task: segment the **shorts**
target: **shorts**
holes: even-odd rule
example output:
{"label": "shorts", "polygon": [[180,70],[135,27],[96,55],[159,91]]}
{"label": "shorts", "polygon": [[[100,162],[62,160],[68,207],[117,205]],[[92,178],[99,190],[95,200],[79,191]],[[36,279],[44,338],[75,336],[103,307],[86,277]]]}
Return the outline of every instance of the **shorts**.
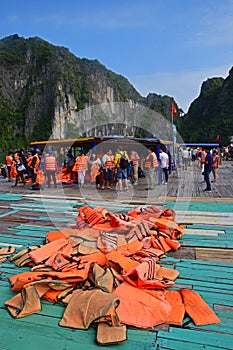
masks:
{"label": "shorts", "polygon": [[109,169],[104,169],[103,172],[104,180],[107,181],[112,181],[112,168],[107,168]]}
{"label": "shorts", "polygon": [[124,179],[128,179],[127,171],[127,167],[126,169],[123,169],[119,167],[118,169],[117,167],[116,177],[116,181],[118,181]]}

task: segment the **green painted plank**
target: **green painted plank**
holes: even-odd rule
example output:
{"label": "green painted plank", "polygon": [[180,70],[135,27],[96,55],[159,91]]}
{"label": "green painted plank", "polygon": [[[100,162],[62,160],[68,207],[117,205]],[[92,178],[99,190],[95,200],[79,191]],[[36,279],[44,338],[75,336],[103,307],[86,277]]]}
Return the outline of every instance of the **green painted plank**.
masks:
{"label": "green painted plank", "polygon": [[204,240],[198,240],[191,242],[193,241],[186,242],[182,241],[181,243],[183,247],[200,247],[215,248],[219,248],[223,249],[224,248],[233,249],[233,242],[226,242],[228,243],[220,242],[212,241],[212,242]]}
{"label": "green painted plank", "polygon": [[[212,293],[216,293],[217,295],[217,297],[222,296],[220,295],[226,296],[230,294],[231,295],[232,295],[232,291],[230,290],[224,290],[224,291],[220,288],[216,289],[218,288],[211,287],[211,291]],[[195,291],[200,292],[198,291],[208,292],[209,290],[209,285],[205,286],[205,285],[201,286],[195,286]]]}
{"label": "green painted plank", "polygon": [[233,276],[230,272],[226,272],[222,271],[222,275],[221,276],[220,272],[216,272],[212,275],[211,271],[202,271],[194,269],[191,270],[190,268],[177,267],[178,271],[180,272],[180,276],[178,277],[184,278],[188,278],[192,281],[193,280],[205,281],[208,282],[228,284],[233,285]]}
{"label": "green painted plank", "polygon": [[198,290],[195,289],[196,292],[209,304],[218,304],[220,305],[233,307],[233,297],[229,295],[225,296],[227,295],[217,293],[205,292]]}
{"label": "green painted plank", "polygon": [[0,200],[9,201],[18,201],[23,199],[23,195],[19,194],[5,194],[1,193],[0,196]]}
{"label": "green painted plank", "polygon": [[232,213],[233,211],[233,204],[231,203],[224,203],[216,202],[218,203],[207,202],[209,203],[203,202],[188,202],[190,203],[177,201],[175,202],[165,202],[164,207],[169,207],[170,209],[181,210],[194,211],[213,212],[217,212],[228,213],[226,212]]}
{"label": "green painted plank", "polygon": [[56,226],[39,226],[33,225],[27,224],[29,225],[21,225],[17,226],[14,228],[8,228],[8,230],[22,230],[37,231],[41,231],[39,232],[43,231],[47,232],[53,230],[55,231],[60,229]]}
{"label": "green painted plank", "polygon": [[214,236],[210,236],[191,234],[187,234],[185,237],[184,235],[180,241],[183,242],[191,240],[194,241],[203,241],[212,242],[212,241],[217,243],[222,241],[226,242],[231,241],[229,242],[233,241],[233,237],[229,234],[223,234],[218,236],[212,237]]}
{"label": "green painted plank", "polygon": [[12,210],[6,213],[2,214],[0,214],[0,216],[1,218],[6,217],[10,215],[14,214],[18,212],[18,210]]}
{"label": "green painted plank", "polygon": [[224,270],[220,271],[215,270],[214,272],[211,270],[206,270],[202,269],[202,270],[194,268],[190,268],[190,266],[184,267],[177,264],[176,268],[180,273],[181,276],[185,278],[196,279],[203,280],[203,278],[207,281],[219,283],[232,284],[233,286],[233,275],[231,271],[226,271]]}
{"label": "green painted plank", "polygon": [[160,260],[161,262],[165,261],[175,263],[188,263],[194,266],[196,265],[200,267],[201,269],[206,265],[210,265],[214,264],[215,266],[220,268],[222,267],[226,268],[229,267],[233,267],[233,263],[223,262],[214,262],[202,260],[198,260],[178,258],[173,258],[168,256],[168,257],[165,258]]}
{"label": "green painted plank", "polygon": [[194,290],[195,290],[195,286],[208,286],[210,290],[213,287],[220,290],[224,291],[227,290],[231,290],[232,292],[232,285],[230,284],[219,284],[219,285],[214,282],[208,282],[205,280],[192,280],[184,278],[181,276],[179,276],[175,281],[176,284],[184,284],[188,286],[194,286]]}
{"label": "green painted plank", "polygon": [[31,220],[44,221],[61,222],[74,223],[74,219],[73,218],[69,218],[53,217],[41,216],[37,218],[33,217],[27,217],[21,216],[22,219],[27,219]]}
{"label": "green painted plank", "polygon": [[220,347],[210,346],[209,346],[205,344],[192,344],[194,343],[190,340],[191,341],[186,341],[174,339],[158,338],[156,341],[156,348],[154,349],[163,350],[219,350],[224,349]]}
{"label": "green painted plank", "polygon": [[41,238],[36,238],[28,240],[29,239],[23,239],[19,237],[15,236],[5,236],[5,237],[1,235],[0,237],[0,241],[4,243],[13,244],[18,244],[22,245],[22,250],[25,246],[28,247],[30,240],[30,245],[35,245],[42,244]]}
{"label": "green painted plank", "polygon": [[232,228],[229,226],[224,226],[224,228],[223,229],[223,225],[218,225],[214,224],[212,225],[204,224],[206,225],[202,224],[189,224],[185,225],[185,226],[190,229],[195,228],[193,229],[198,229],[202,230],[203,229],[212,230],[216,231],[214,230],[224,230],[226,232],[231,232]]}
{"label": "green painted plank", "polygon": [[215,312],[217,315],[221,320],[224,319],[229,319],[232,325],[233,323],[233,312],[226,311],[220,310],[215,310]]}
{"label": "green painted plank", "polygon": [[[20,319],[14,319],[4,316],[0,321],[0,333],[1,339],[4,338],[1,342],[1,347],[5,350],[19,350],[32,349],[39,350],[42,348],[48,349],[49,348],[76,350],[91,349],[89,350],[101,348],[94,342],[96,334],[96,330],[91,327],[86,331],[80,330],[76,330],[58,326],[56,319],[51,318],[49,323],[44,324],[45,317],[41,317],[39,322],[35,324],[31,321],[32,317],[27,317]],[[106,349],[112,349],[116,348],[121,350],[130,349],[140,350],[144,349],[148,350],[153,348],[155,334],[147,332],[127,331],[128,338],[124,343],[115,345],[107,346],[103,347]],[[34,320],[37,315],[31,315],[34,316]],[[12,334],[14,335],[12,340]]]}
{"label": "green painted plank", "polygon": [[[29,242],[31,238],[44,238],[45,240],[45,235],[46,237],[45,231],[38,231],[40,230],[36,231],[22,230],[18,230],[14,232],[14,236],[27,237],[28,237]],[[50,229],[48,232],[51,231]]]}
{"label": "green painted plank", "polygon": [[214,332],[218,332],[228,334],[233,335],[233,324],[231,319],[221,319],[221,323],[219,324],[212,324],[201,326],[196,326],[190,319],[190,322],[183,328],[194,330]]}
{"label": "green painted plank", "polygon": [[210,271],[221,271],[223,270],[227,272],[233,273],[233,264],[229,263],[225,264],[225,263],[218,262],[217,265],[215,261],[207,261],[195,260],[191,260],[185,259],[187,260],[182,260],[177,262],[175,265],[177,268],[180,267],[188,267],[194,269],[198,269]]}
{"label": "green painted plank", "polygon": [[224,234],[223,234],[216,236],[212,236],[192,234],[187,234],[187,235],[182,237],[181,242],[190,241],[203,241],[212,242],[212,241],[217,243],[222,241],[229,242],[233,241],[233,237],[229,234],[230,235]]}
{"label": "green painted plank", "polygon": [[[233,339],[233,335],[212,332],[192,330],[170,327],[170,328],[169,332],[159,331],[158,332],[157,338],[175,339],[179,340],[192,342],[196,346],[196,344],[204,344],[209,346],[213,346],[225,349],[232,349]],[[196,349],[196,347],[195,347],[192,349]]]}

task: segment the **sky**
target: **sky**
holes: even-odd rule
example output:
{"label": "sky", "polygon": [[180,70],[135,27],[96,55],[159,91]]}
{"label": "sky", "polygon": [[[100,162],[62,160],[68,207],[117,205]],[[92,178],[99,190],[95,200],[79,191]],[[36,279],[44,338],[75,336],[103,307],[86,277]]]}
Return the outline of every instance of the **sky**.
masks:
{"label": "sky", "polygon": [[109,69],[126,77],[142,96],[146,96],[150,93],[173,96],[180,109],[187,112],[192,101],[198,97],[202,83],[209,78],[216,77],[226,78],[233,64],[233,0],[87,0],[12,0],[8,1],[0,0],[0,39],[15,34],[25,38],[37,36],[54,45],[66,47],[79,58],[96,59]]}

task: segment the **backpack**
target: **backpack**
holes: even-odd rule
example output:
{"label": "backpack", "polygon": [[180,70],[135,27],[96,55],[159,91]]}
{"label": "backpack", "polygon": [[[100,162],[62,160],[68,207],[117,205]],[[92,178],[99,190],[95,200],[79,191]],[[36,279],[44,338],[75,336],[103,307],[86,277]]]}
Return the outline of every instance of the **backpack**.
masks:
{"label": "backpack", "polygon": [[121,153],[120,163],[119,164],[121,169],[127,169],[128,167],[128,160],[126,156],[125,151],[122,155]]}

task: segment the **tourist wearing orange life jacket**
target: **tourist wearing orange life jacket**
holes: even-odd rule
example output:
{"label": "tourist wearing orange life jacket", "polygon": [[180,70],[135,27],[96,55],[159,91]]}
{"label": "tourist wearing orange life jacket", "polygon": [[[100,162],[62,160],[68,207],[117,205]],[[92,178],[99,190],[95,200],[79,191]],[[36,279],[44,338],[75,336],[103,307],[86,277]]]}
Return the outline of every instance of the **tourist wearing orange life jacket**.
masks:
{"label": "tourist wearing orange life jacket", "polygon": [[206,151],[203,147],[199,155],[199,157],[200,165],[202,173],[204,172],[205,160],[207,152]]}
{"label": "tourist wearing orange life jacket", "polygon": [[102,158],[103,173],[104,179],[104,184],[101,189],[104,189],[104,186],[105,185],[109,190],[111,187],[113,175],[114,165],[114,156],[111,150],[108,150],[104,155]]}
{"label": "tourist wearing orange life jacket", "polygon": [[16,170],[17,172],[14,186],[11,187],[16,187],[18,183],[19,179],[21,179],[21,181],[25,187],[25,180],[24,176],[25,170],[26,170],[19,152],[16,152],[14,156],[14,161],[16,168]]}
{"label": "tourist wearing orange life jacket", "polygon": [[56,173],[58,169],[58,165],[55,156],[54,156],[52,151],[48,151],[50,152],[45,156],[44,165],[45,176],[47,176],[48,184],[48,188],[50,188],[51,181],[51,177],[52,178],[54,185],[55,189],[57,187],[56,178]]}
{"label": "tourist wearing orange life jacket", "polygon": [[220,156],[218,154],[217,150],[215,150],[213,151],[212,166],[212,171],[214,179],[213,182],[216,182],[217,173],[217,169],[220,163]]}
{"label": "tourist wearing orange life jacket", "polygon": [[158,168],[158,162],[157,157],[152,147],[149,147],[148,149],[148,153],[145,160],[144,166],[146,174],[146,176],[148,180],[148,188],[145,189],[150,190],[151,190],[155,188],[155,180],[156,172]]}
{"label": "tourist wearing orange life jacket", "polygon": [[100,157],[99,157],[94,153],[92,153],[89,158],[89,160],[88,162],[90,166],[90,181],[93,185],[95,183],[96,188],[99,189],[102,183],[102,163]]}
{"label": "tourist wearing orange life jacket", "polygon": [[74,166],[72,170],[77,172],[78,176],[78,183],[81,188],[84,184],[85,176],[86,172],[88,169],[88,156],[85,155],[83,151],[81,154],[81,155],[76,158]]}
{"label": "tourist wearing orange life jacket", "polygon": [[13,152],[10,151],[6,157],[6,161],[7,171],[8,181],[10,182],[12,181],[11,174],[11,168],[13,160]]}
{"label": "tourist wearing orange life jacket", "polygon": [[34,155],[28,159],[28,166],[29,172],[31,176],[32,182],[32,184],[36,184],[36,179],[38,168],[40,164],[40,161],[39,152],[34,152]]}

